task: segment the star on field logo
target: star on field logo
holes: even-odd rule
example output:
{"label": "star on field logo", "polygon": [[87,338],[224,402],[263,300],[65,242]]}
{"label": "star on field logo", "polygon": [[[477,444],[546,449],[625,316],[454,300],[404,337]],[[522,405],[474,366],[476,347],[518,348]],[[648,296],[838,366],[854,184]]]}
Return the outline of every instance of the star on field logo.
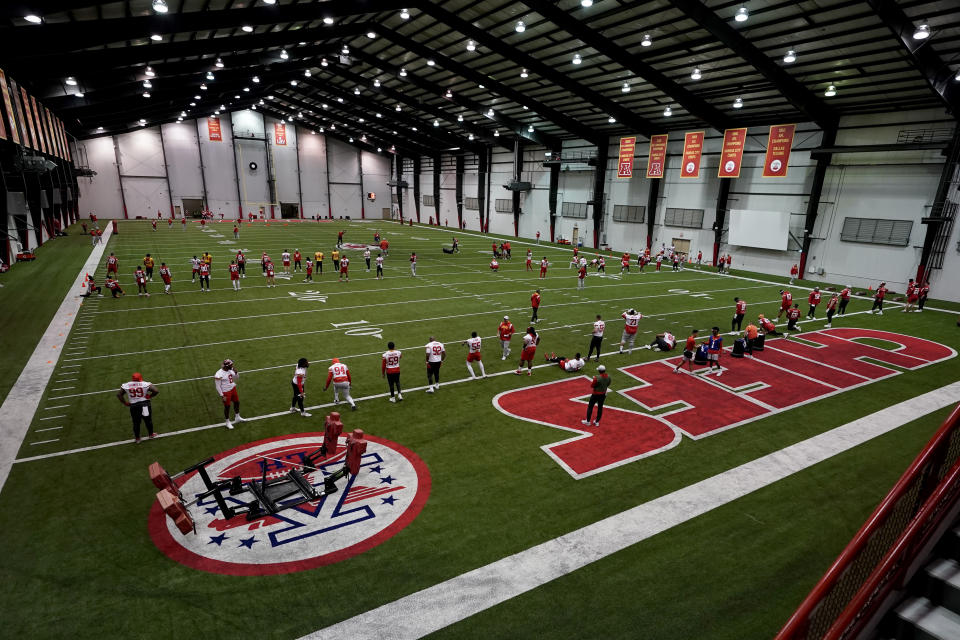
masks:
{"label": "star on field logo", "polygon": [[[213,498],[200,499],[190,509],[196,524],[196,534],[182,535],[155,502],[149,517],[150,534],[157,547],[171,559],[196,569],[230,575],[263,575],[296,572],[334,563],[361,553],[384,542],[412,522],[426,501],[430,490],[430,475],[423,461],[411,451],[395,443],[366,434],[368,445],[357,476],[349,476],[337,483],[338,492],[249,522],[242,514],[225,520]],[[243,482],[262,478],[265,470],[268,479],[280,477],[291,468],[300,468],[305,455],[318,449],[322,443],[322,432],[278,437],[247,444],[219,454],[207,469],[212,479],[219,480],[239,476]],[[344,466],[345,438],[341,437],[336,451],[324,458],[317,471],[305,472],[306,479],[318,490],[323,488],[323,479]],[[195,473],[178,483],[185,502],[195,501],[204,489],[203,482]],[[242,502],[227,496],[230,506],[242,506]]]}

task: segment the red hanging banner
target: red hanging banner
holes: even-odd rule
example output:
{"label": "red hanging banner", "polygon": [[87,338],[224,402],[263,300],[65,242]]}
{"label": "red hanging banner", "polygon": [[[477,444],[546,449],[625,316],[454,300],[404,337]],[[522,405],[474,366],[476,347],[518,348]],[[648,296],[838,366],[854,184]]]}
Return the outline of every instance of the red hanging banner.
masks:
{"label": "red hanging banner", "polygon": [[647,178],[662,178],[664,170],[667,150],[668,134],[659,134],[651,136],[646,175]]}
{"label": "red hanging banner", "polygon": [[0,91],[2,91],[3,101],[7,116],[7,122],[9,123],[10,135],[11,140],[17,144],[21,144],[20,140],[15,113],[10,96],[9,90],[4,72],[0,68]]}
{"label": "red hanging banner", "polygon": [[620,141],[617,178],[632,178],[633,160],[635,151],[636,137],[622,137]]}
{"label": "red hanging banner", "polygon": [[745,142],[747,132],[747,128],[738,128],[725,130],[718,174],[718,178],[738,178],[740,173]]}
{"label": "red hanging banner", "polygon": [[275,134],[275,145],[280,146],[285,146],[287,143],[286,127],[285,123],[279,122],[274,124]]}
{"label": "red hanging banner", "polygon": [[762,177],[768,178],[787,176],[788,164],[796,127],[794,123],[787,125],[774,125],[770,127]]}
{"label": "red hanging banner", "polygon": [[208,127],[208,132],[210,141],[222,141],[222,133],[220,120],[216,117],[209,117],[207,121]]}
{"label": "red hanging banner", "polygon": [[697,132],[689,132],[684,135],[684,142],[683,155],[680,178],[699,178],[704,139],[705,135],[703,131]]}

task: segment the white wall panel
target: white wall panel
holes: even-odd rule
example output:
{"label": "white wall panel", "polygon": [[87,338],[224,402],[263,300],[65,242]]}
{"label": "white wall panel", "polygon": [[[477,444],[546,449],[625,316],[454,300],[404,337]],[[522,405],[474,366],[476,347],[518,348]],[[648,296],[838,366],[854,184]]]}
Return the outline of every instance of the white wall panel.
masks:
{"label": "white wall panel", "polygon": [[[362,151],[361,156],[363,181],[362,185],[364,214],[366,218],[382,218],[382,209],[391,207],[390,187],[386,184],[391,178],[391,158],[379,154]],[[373,192],[376,196],[376,200],[372,202],[367,199],[367,194]]]}
{"label": "white wall panel", "polygon": [[162,213],[169,210],[169,194],[165,178],[129,177],[123,177],[123,190],[129,217],[134,218],[141,217],[155,220],[158,209]]}
{"label": "white wall panel", "polygon": [[[221,133],[222,141],[210,141],[207,118],[203,118],[198,121],[200,134],[200,148],[202,153],[208,198],[208,207],[215,215],[224,214],[225,218],[232,218],[240,213],[236,173],[236,163],[234,153],[231,120],[229,116],[220,117]],[[245,218],[250,209],[243,209],[243,217]]]}
{"label": "white wall panel", "polygon": [[91,169],[97,172],[97,175],[90,178],[79,178],[79,212],[81,217],[87,217],[91,212],[102,218],[124,218],[121,195],[116,163],[113,138],[108,136],[81,141],[77,143],[80,151],[79,156],[85,159]]}
{"label": "white wall panel", "polygon": [[330,205],[327,188],[327,179],[326,140],[325,136],[318,134],[308,134],[300,137],[301,185],[302,183],[304,215],[308,219],[319,216],[324,217],[329,214]]}
{"label": "white wall panel", "polygon": [[298,183],[297,146],[300,142],[299,137],[300,130],[292,123],[284,123],[286,127],[286,145],[277,145],[274,127],[278,122],[272,118],[267,117],[266,122],[268,135],[267,139],[272,153],[272,162],[276,184],[276,198],[277,202],[300,204],[300,187]]}
{"label": "white wall panel", "polygon": [[163,177],[165,172],[159,127],[150,127],[137,130],[117,136],[121,173],[125,176],[130,175]]}
{"label": "white wall panel", "polygon": [[204,195],[196,128],[193,121],[163,125],[163,138],[168,166],[168,173],[175,206],[182,206],[182,198],[202,199]]}

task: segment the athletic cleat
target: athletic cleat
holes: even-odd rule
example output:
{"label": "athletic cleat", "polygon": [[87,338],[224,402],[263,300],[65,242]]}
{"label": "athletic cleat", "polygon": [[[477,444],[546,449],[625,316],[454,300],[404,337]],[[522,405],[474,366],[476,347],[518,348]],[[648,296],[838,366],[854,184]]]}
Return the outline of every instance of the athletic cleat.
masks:
{"label": "athletic cleat", "polygon": [[402,394],[397,393],[397,399],[398,401],[402,401],[403,399]]}
{"label": "athletic cleat", "polygon": [[243,418],[238,414],[234,416],[234,422],[237,423],[243,422],[246,420]]}
{"label": "athletic cleat", "polygon": [[432,385],[428,387],[428,389],[424,392],[429,393],[434,393],[434,389]]}
{"label": "athletic cleat", "polygon": [[141,439],[138,437],[134,440],[135,444],[139,444],[141,443]]}
{"label": "athletic cleat", "polygon": [[722,375],[723,371],[721,370],[719,370],[716,375],[718,376],[716,377],[720,377]]}
{"label": "athletic cleat", "polygon": [[527,374],[528,376],[532,376],[532,369],[528,369]]}
{"label": "athletic cleat", "polygon": [[149,435],[150,440],[156,438],[159,434],[155,432]]}
{"label": "athletic cleat", "polygon": [[288,410],[292,413],[294,413],[298,412],[298,409],[294,407],[292,407]]}
{"label": "athletic cleat", "polygon": [[312,414],[308,412],[304,411],[299,414],[303,417],[312,417]]}
{"label": "athletic cleat", "polygon": [[830,323],[828,323],[823,326],[826,328],[831,328],[832,326],[832,324]]}
{"label": "athletic cleat", "polygon": [[505,361],[507,356],[505,355],[503,355],[501,359],[503,361]]}
{"label": "athletic cleat", "polygon": [[599,427],[600,425],[599,421],[594,421],[593,424],[594,427]]}
{"label": "athletic cleat", "polygon": [[391,396],[389,399],[389,402],[394,403],[398,402],[397,401],[395,397]]}
{"label": "athletic cleat", "polygon": [[588,420],[581,420],[581,424],[582,424],[586,426],[590,426],[591,422]]}
{"label": "athletic cleat", "polygon": [[357,406],[354,404],[355,405],[351,405],[351,411],[355,411],[357,410]]}
{"label": "athletic cleat", "polygon": [[232,430],[234,428],[230,420],[226,420],[226,421],[225,425],[228,430]]}
{"label": "athletic cleat", "polygon": [[515,375],[521,375],[522,371],[519,369],[515,371]]}

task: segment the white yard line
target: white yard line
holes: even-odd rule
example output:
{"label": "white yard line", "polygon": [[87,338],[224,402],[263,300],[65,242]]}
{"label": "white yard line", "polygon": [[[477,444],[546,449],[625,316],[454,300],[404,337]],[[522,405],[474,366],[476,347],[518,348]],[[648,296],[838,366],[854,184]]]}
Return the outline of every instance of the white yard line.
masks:
{"label": "white yard line", "polygon": [[674,527],[894,430],[915,419],[960,401],[960,381],[948,385],[869,415],[566,534],[305,636],[309,640],[350,638],[354,640],[389,638],[393,640],[420,638],[555,580]]}
{"label": "white yard line", "polygon": [[47,431],[58,430],[64,428],[61,426],[56,426],[58,427],[53,427],[41,429],[36,429],[35,432],[43,432]]}
{"label": "white yard line", "polygon": [[59,405],[47,407],[42,410],[46,411],[67,407],[71,406],[69,404],[65,404],[63,405]]}
{"label": "white yard line", "polygon": [[46,444],[50,443],[57,442],[60,440],[58,439],[50,439],[52,440],[47,440],[28,443],[32,446]]}
{"label": "white yard line", "polygon": [[40,421],[50,420],[62,418],[66,417],[66,415],[58,415],[56,416],[51,416],[47,417],[39,418]]}
{"label": "white yard line", "polygon": [[67,293],[17,380],[0,408],[0,492],[3,487],[11,469],[14,459],[26,436],[33,417],[36,413],[44,391],[52,377],[64,345],[63,327],[69,327],[76,318],[84,300],[73,293],[80,289],[87,274],[94,271],[112,234],[112,227],[107,224],[104,233],[105,241],[93,247],[89,256]]}

